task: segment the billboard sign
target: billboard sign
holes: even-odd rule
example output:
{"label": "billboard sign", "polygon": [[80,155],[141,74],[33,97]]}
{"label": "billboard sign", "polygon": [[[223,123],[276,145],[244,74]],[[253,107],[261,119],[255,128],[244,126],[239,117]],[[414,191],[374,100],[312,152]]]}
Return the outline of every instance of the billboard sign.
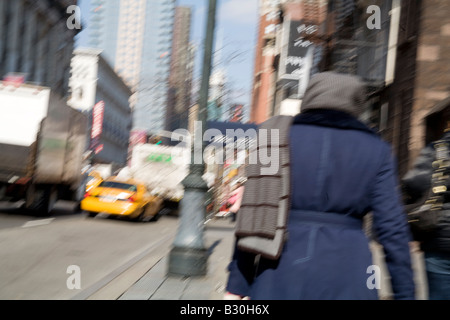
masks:
{"label": "billboard sign", "polygon": [[104,110],[105,106],[104,101],[99,101],[93,108],[92,114],[92,118],[91,141],[91,150],[94,150],[95,154],[96,154],[100,153],[103,149],[103,145],[100,145],[100,137],[102,133],[103,129]]}
{"label": "billboard sign", "polygon": [[105,145],[101,144],[95,148],[95,154],[99,154],[102,150],[103,152],[104,147],[104,146]]}
{"label": "billboard sign", "polygon": [[304,37],[315,33],[320,29],[317,25],[304,22],[303,20],[293,20],[285,22],[286,42],[283,47],[283,51],[280,70],[281,74],[280,78],[283,79],[292,80],[298,88],[298,94],[302,95],[308,83],[313,61],[314,47],[313,43]]}
{"label": "billboard sign", "polygon": [[104,110],[105,106],[104,101],[100,101],[94,106],[92,116],[93,114],[93,119],[91,135],[91,139],[95,139],[99,137],[102,133],[103,128]]}
{"label": "billboard sign", "polygon": [[297,76],[301,76],[302,70],[307,64],[307,58],[308,52],[313,45],[311,41],[304,39],[304,34],[310,34],[317,31],[318,27],[315,25],[307,25],[300,21],[290,21],[289,34],[289,42],[287,48],[287,56],[285,62],[285,73],[291,75]]}
{"label": "billboard sign", "polygon": [[5,85],[9,85],[17,87],[25,83],[26,79],[26,75],[22,73],[9,73],[5,75],[3,80],[4,82],[3,84]]}

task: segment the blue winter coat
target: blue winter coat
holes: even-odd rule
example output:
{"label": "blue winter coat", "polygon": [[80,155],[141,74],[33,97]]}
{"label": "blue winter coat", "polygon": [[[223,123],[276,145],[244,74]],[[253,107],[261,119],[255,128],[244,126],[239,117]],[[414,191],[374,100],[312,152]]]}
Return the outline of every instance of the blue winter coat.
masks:
{"label": "blue winter coat", "polygon": [[414,286],[409,247],[410,235],[398,188],[396,167],[389,144],[382,141],[373,131],[351,116],[337,111],[316,110],[299,115],[295,118],[290,137],[292,198],[288,224],[288,239],[279,260],[255,259],[255,255],[236,249],[229,267],[230,272],[227,290],[232,293],[250,297],[254,300],[333,300],[378,299],[378,292],[373,287],[375,276],[369,242],[362,228],[362,218],[371,211],[377,239],[384,248],[387,266],[392,280],[392,287],[396,299],[414,299]]}

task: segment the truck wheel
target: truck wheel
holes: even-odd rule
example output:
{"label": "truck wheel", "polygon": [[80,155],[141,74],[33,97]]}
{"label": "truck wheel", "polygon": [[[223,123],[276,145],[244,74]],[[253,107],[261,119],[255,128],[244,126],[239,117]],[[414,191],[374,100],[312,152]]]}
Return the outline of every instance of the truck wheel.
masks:
{"label": "truck wheel", "polygon": [[49,192],[48,198],[47,205],[45,209],[48,214],[53,210],[58,200],[58,192],[56,188],[51,188],[51,190]]}
{"label": "truck wheel", "polygon": [[40,186],[32,185],[27,189],[26,198],[26,209],[31,211],[35,214],[39,216],[49,216],[58,198],[58,194],[56,188],[49,186]]}
{"label": "truck wheel", "polygon": [[73,209],[73,213],[78,214],[76,213],[80,213],[84,210],[81,209],[81,202],[78,201],[78,203],[77,201]]}
{"label": "truck wheel", "polygon": [[2,184],[0,184],[0,200],[3,200],[5,198],[6,194],[6,189],[7,189],[6,185]]}

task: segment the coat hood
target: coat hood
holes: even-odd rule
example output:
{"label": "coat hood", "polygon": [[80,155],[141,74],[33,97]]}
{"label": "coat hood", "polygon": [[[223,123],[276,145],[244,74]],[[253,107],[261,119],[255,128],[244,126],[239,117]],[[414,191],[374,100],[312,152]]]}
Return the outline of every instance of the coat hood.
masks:
{"label": "coat hood", "polygon": [[302,111],[305,111],[313,109],[322,109],[346,112],[358,118],[363,113],[363,106],[366,99],[366,87],[363,81],[359,78],[353,75],[341,74],[333,72],[324,72],[314,75],[311,79],[305,93],[302,105]]}

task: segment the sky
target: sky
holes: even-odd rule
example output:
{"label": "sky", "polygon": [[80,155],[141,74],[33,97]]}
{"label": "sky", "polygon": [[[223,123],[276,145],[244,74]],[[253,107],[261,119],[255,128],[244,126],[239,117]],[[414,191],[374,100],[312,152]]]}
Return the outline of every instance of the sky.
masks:
{"label": "sky", "polygon": [[[221,68],[225,71],[228,89],[232,91],[231,99],[233,103],[243,103],[248,109],[251,99],[251,89],[252,85],[258,18],[258,0],[217,0],[215,51],[216,52],[214,66]],[[195,65],[196,65],[194,78],[199,80],[201,73],[201,65],[203,58],[203,43],[206,31],[206,24],[209,0],[178,0],[176,5],[191,7],[192,11],[191,41],[198,47]],[[79,0],[78,3],[81,8],[83,24],[87,24],[88,20],[91,0]],[[86,46],[87,33],[82,31],[77,39],[77,45],[82,46]]]}

